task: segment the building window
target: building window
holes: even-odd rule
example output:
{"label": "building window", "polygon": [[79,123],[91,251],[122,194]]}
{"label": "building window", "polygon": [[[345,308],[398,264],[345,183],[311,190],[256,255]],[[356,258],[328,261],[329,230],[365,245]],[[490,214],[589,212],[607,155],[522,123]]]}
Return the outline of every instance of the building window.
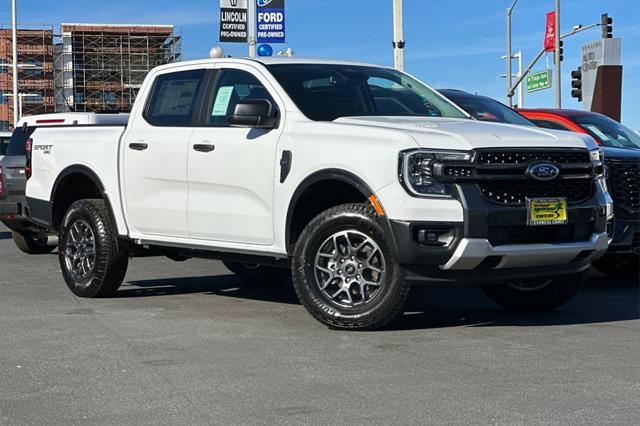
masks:
{"label": "building window", "polygon": [[75,93],[74,96],[74,103],[77,104],[81,104],[85,103],[85,94],[83,93]]}
{"label": "building window", "polygon": [[0,58],[0,74],[3,74],[8,73],[9,64],[7,58]]}
{"label": "building window", "polygon": [[0,121],[0,131],[2,132],[6,132],[10,131],[10,126],[8,121]]}
{"label": "building window", "polygon": [[3,105],[8,103],[8,96],[6,96],[6,93],[2,90],[0,90],[0,104],[2,104]]}

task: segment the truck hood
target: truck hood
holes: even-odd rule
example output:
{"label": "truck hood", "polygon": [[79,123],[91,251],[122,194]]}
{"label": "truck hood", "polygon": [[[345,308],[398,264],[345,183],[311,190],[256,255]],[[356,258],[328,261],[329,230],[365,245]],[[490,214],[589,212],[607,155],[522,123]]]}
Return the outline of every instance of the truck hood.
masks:
{"label": "truck hood", "polygon": [[505,147],[510,148],[525,147],[584,148],[594,149],[598,147],[595,142],[590,136],[575,133],[508,124],[484,122],[470,119],[463,119],[412,117],[347,117],[336,119],[334,123],[401,131],[410,134],[422,148],[428,148],[462,150],[469,150],[477,148],[490,148]]}
{"label": "truck hood", "polygon": [[625,159],[640,161],[640,150],[636,149],[628,148],[621,148],[601,146],[601,148],[604,153],[605,159],[612,159],[627,160]]}

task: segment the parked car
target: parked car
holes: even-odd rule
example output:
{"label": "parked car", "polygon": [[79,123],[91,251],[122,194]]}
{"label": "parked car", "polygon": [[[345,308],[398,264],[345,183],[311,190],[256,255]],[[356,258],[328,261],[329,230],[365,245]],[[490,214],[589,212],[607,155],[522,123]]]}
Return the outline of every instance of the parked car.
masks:
{"label": "parked car", "polygon": [[606,231],[613,203],[604,188],[602,154],[590,136],[477,121],[420,81],[395,69],[345,62],[281,58],[242,59],[227,58],[166,65],[151,71],[142,85],[127,125],[36,128],[27,155],[27,200],[31,220],[59,234],[59,265],[68,288],[81,298],[113,295],[124,280],[129,257],[158,251],[176,260],[198,257],[221,259],[245,282],[271,283],[290,275],[301,302],[316,319],[335,329],[368,330],[384,326],[402,312],[411,284],[480,285],[496,303],[514,310],[549,310],[568,302],[579,290],[591,262],[606,252],[609,238]]}
{"label": "parked car", "polygon": [[3,158],[6,154],[11,136],[11,132],[0,132],[0,162],[1,164]]}
{"label": "parked car", "polygon": [[26,162],[25,153],[26,147],[36,129],[49,126],[76,126],[80,125],[126,123],[129,115],[123,114],[102,114],[71,113],[67,114],[53,114],[32,116],[23,118],[19,123],[9,139],[6,155],[0,165],[0,221],[11,230],[13,239],[17,247],[22,251],[28,254],[44,254],[52,252],[56,248],[55,241],[48,229],[30,221],[28,207],[25,194],[26,178]]}
{"label": "parked car", "polygon": [[454,89],[439,89],[438,91],[473,117],[478,120],[500,123],[506,123],[527,126],[536,127],[536,125],[515,110],[490,97],[469,93],[465,91]]}
{"label": "parked car", "polygon": [[541,127],[587,134],[594,138],[605,154],[605,163],[608,169],[608,180],[609,190],[614,200],[615,223],[613,240],[607,255],[593,264],[596,268],[607,275],[640,278],[640,135],[627,127],[604,115],[591,112],[575,110],[535,109],[521,109],[519,112]]}

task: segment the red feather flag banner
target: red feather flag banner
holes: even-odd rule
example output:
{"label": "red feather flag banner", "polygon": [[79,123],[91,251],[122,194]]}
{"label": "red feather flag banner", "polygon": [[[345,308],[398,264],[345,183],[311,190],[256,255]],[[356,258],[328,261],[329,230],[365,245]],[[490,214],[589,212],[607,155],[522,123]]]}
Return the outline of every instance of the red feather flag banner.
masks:
{"label": "red feather flag banner", "polygon": [[555,47],[556,33],[557,33],[556,29],[555,20],[555,11],[547,13],[546,29],[545,32],[544,45],[545,51],[548,52],[554,51]]}

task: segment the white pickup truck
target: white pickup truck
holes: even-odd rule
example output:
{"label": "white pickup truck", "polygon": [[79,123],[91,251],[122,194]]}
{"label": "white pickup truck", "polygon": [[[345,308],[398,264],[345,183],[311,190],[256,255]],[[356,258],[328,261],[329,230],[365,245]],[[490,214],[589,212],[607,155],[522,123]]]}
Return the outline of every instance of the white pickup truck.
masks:
{"label": "white pickup truck", "polygon": [[568,302],[581,287],[583,271],[607,250],[611,203],[603,179],[602,155],[590,136],[476,121],[445,98],[411,76],[389,68],[346,62],[283,58],[251,59],[226,58],[167,65],[151,71],[141,89],[127,125],[74,125],[34,129],[27,155],[27,202],[32,220],[59,233],[59,262],[68,287],[79,297],[111,296],[122,284],[130,257],[157,253],[178,261],[198,256],[221,260],[246,283],[270,284],[291,275],[300,301],[313,316],[333,329],[367,330],[382,327],[402,312],[411,284],[481,285],[489,297],[508,309],[549,310]]}

